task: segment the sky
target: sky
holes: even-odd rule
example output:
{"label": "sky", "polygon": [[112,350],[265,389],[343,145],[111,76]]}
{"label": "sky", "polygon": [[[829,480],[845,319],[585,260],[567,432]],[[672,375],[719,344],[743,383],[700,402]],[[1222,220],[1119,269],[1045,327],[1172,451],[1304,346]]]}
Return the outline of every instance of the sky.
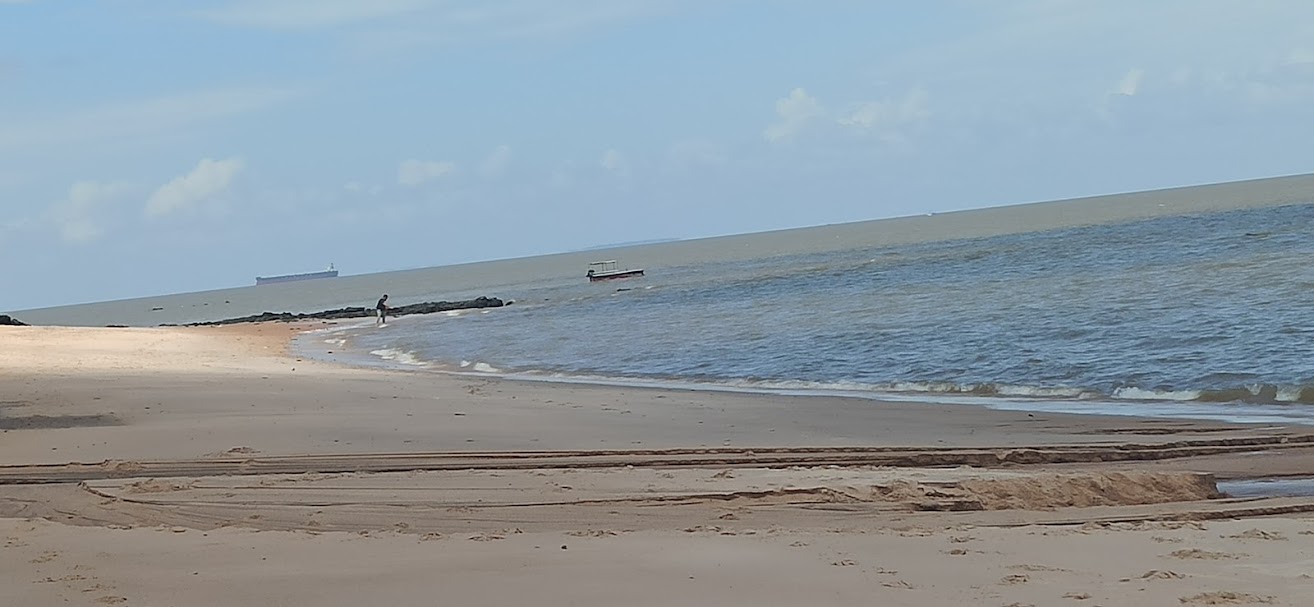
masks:
{"label": "sky", "polygon": [[551,253],[632,241],[713,236],[1314,171],[1314,3],[1307,0],[362,0],[0,0],[0,311],[249,285],[254,276],[337,268],[352,274]]}

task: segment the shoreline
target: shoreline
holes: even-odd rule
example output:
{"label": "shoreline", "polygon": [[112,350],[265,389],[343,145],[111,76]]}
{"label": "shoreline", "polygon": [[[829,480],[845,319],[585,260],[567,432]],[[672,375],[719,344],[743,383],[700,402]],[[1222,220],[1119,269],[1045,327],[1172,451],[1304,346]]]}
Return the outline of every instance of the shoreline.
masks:
{"label": "shoreline", "polygon": [[[617,377],[528,370],[507,371],[485,363],[472,363],[467,367],[451,363],[418,359],[410,352],[392,350],[386,355],[362,349],[343,351],[344,343],[339,341],[329,346],[311,339],[318,332],[311,331],[293,335],[289,348],[299,356],[324,362],[358,368],[410,373],[427,372],[462,378],[567,385],[589,385],[623,389],[686,390],[782,397],[822,397],[851,398],[881,403],[896,402],[929,405],[970,406],[1002,411],[1195,421],[1253,425],[1289,425],[1314,426],[1314,404],[1299,401],[1265,400],[1232,402],[1201,399],[1153,398],[1119,398],[1082,391],[1080,396],[1007,394],[978,394],[970,392],[888,391],[841,385],[805,387],[788,385],[802,382],[718,382],[674,379]],[[368,325],[340,325],[328,333],[348,332]]]}
{"label": "shoreline", "polygon": [[0,328],[0,536],[0,581],[20,604],[170,604],[182,602],[212,604],[429,604],[437,594],[462,604],[614,604],[770,604],[788,596],[812,604],[1052,604],[1081,598],[1102,604],[1202,604],[1238,598],[1298,604],[1312,587],[1304,538],[1314,534],[1314,497],[1229,497],[1218,495],[1216,481],[1314,474],[1314,432],[1308,428],[991,410],[975,406],[516,381],[354,367],[302,357],[290,344],[298,332],[332,327],[327,322],[160,329]]}

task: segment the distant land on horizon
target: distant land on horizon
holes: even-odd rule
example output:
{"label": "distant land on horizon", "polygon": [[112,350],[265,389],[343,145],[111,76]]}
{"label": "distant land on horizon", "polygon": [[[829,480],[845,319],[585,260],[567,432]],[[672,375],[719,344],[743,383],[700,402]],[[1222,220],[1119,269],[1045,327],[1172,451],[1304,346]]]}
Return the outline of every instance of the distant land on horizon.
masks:
{"label": "distant land on horizon", "polygon": [[598,245],[569,250],[568,252],[579,252],[594,251],[618,248],[675,242],[686,240],[681,238],[661,238],[659,239],[650,239]]}

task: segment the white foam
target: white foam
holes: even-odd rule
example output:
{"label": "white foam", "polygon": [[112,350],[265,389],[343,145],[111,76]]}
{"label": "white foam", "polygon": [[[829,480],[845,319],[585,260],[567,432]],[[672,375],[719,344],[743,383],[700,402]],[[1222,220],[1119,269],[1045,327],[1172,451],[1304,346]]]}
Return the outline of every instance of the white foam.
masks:
{"label": "white foam", "polygon": [[1300,398],[1303,388],[1298,386],[1282,386],[1277,389],[1275,400],[1282,402],[1295,402]]}
{"label": "white foam", "polygon": [[473,369],[478,372],[485,373],[501,373],[501,370],[491,366],[486,363],[480,362],[474,364]]}
{"label": "white foam", "polygon": [[384,359],[402,364],[416,366],[423,366],[426,364],[418,358],[411,352],[404,351],[393,349],[381,349],[372,351],[370,353]]}
{"label": "white foam", "polygon": [[1160,391],[1131,387],[1125,387],[1114,390],[1113,398],[1125,400],[1159,400],[1182,401],[1190,401],[1198,399],[1202,393],[1197,390]]}

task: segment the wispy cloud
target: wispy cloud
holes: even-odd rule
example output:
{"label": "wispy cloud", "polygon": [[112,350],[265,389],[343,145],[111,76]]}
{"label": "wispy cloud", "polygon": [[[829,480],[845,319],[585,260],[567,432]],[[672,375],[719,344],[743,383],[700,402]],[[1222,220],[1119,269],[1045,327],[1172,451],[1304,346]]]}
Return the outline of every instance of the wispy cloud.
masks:
{"label": "wispy cloud", "polygon": [[775,104],[778,120],[767,127],[763,133],[764,138],[770,142],[778,142],[787,140],[792,138],[805,128],[811,121],[824,115],[825,111],[818,100],[810,95],[802,88],[794,88],[788,96],[780,99]]}
{"label": "wispy cloud", "polygon": [[493,150],[480,166],[479,172],[483,177],[490,178],[500,176],[505,172],[511,160],[512,156],[511,148],[506,145],[500,145]]}
{"label": "wispy cloud", "polygon": [[228,117],[261,110],[289,100],[297,94],[295,90],[280,88],[227,88],[192,92],[144,99],[76,110],[60,114],[32,115],[13,115],[0,117],[0,149],[53,146],[98,140],[153,135]]}
{"label": "wispy cloud", "polygon": [[607,149],[601,156],[599,160],[599,166],[611,173],[621,176],[629,175],[630,169],[629,163],[623,154],[615,149]]}
{"label": "wispy cloud", "polygon": [[401,55],[423,48],[444,45],[557,37],[663,14],[689,2],[685,0],[501,0],[494,2],[478,0],[246,0],[234,0],[221,7],[192,13],[198,18],[221,25],[279,30],[337,30],[343,43],[352,51],[364,56]]}
{"label": "wispy cloud", "polygon": [[891,137],[900,128],[926,120],[930,117],[929,94],[922,88],[913,88],[902,96],[878,101],[861,103],[850,112],[836,121],[841,125],[865,133],[875,133],[885,137]]}
{"label": "wispy cloud", "polygon": [[407,186],[417,186],[428,181],[440,178],[453,173],[456,169],[455,163],[448,161],[432,161],[413,159],[409,159],[400,163],[398,171],[398,183]]}
{"label": "wispy cloud", "polygon": [[132,185],[122,182],[79,181],[72,186],[65,198],[51,205],[50,217],[63,241],[70,244],[86,244],[99,238],[105,230],[100,220],[101,208],[108,204],[121,200],[134,190]]}
{"label": "wispy cloud", "polygon": [[1134,68],[1127,72],[1114,89],[1113,93],[1127,96],[1135,96],[1145,75],[1144,69]]}
{"label": "wispy cloud", "polygon": [[678,171],[688,171],[708,167],[719,167],[725,165],[728,160],[726,152],[718,145],[710,140],[699,139],[677,141],[668,148],[666,156],[668,168]]}
{"label": "wispy cloud", "polygon": [[228,189],[236,175],[244,168],[244,162],[239,158],[233,158],[217,161],[207,158],[202,160],[187,174],[177,177],[157,189],[147,200],[145,214],[150,217],[158,217],[189,209],[218,195]]}
{"label": "wispy cloud", "polygon": [[200,18],[221,24],[270,29],[313,29],[339,26],[402,16],[442,4],[431,0],[240,0],[219,8],[195,12]]}

